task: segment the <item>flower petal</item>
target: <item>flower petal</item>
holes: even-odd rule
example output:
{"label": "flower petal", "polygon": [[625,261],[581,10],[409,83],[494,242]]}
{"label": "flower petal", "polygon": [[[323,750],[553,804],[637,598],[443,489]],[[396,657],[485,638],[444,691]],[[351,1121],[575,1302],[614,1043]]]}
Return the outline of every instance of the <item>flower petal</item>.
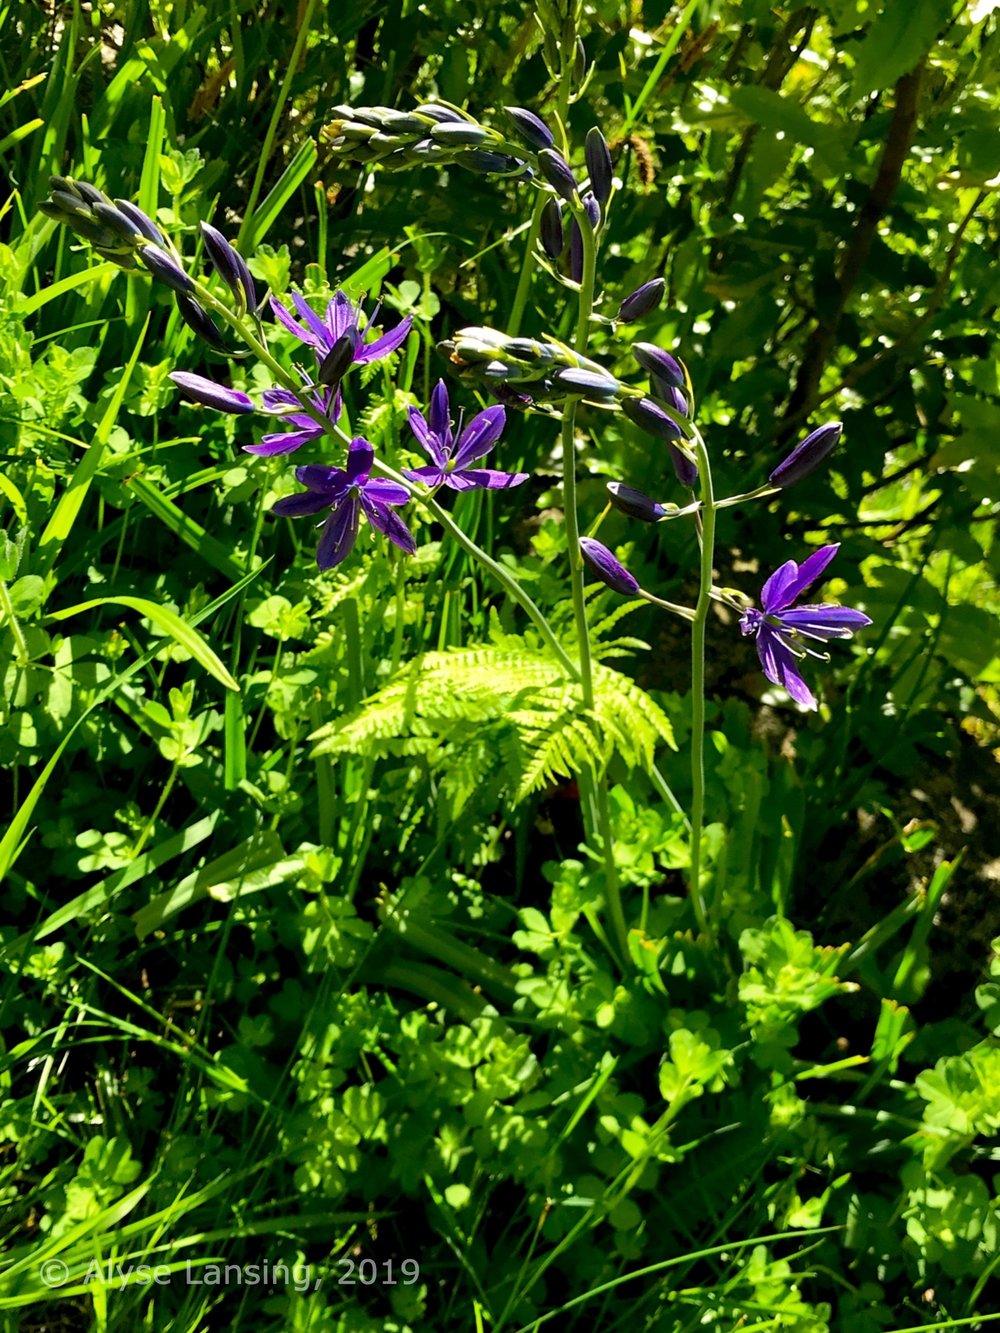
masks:
{"label": "flower petal", "polygon": [[376,503],[390,505],[399,505],[407,503],[412,498],[407,488],[394,481],[381,478],[372,478],[365,484],[364,494]]}
{"label": "flower petal", "polygon": [[472,463],[484,457],[495,445],[503,431],[506,423],[505,409],[501,406],[495,406],[486,409],[475,416],[461,433],[454,456],[454,463],[457,470],[462,470]]}
{"label": "flower petal", "polygon": [[270,299],[271,309],[278,320],[287,330],[291,332],[301,341],[310,346],[315,346],[315,340],[311,332],[296,321],[290,313],[273,295]]}
{"label": "flower petal", "polygon": [[[447,462],[447,453],[444,439],[429,423],[417,409],[411,408],[409,412],[409,425],[414,436],[431,459],[441,468]],[[431,416],[434,412],[432,399]]]}
{"label": "flower petal", "polygon": [[327,569],[333,567],[343,561],[353,548],[358,533],[360,510],[357,498],[349,494],[335,507],[324,525],[317,549],[317,562],[320,569]]}
{"label": "flower petal", "polygon": [[342,290],[337,290],[329,303],[325,315],[325,320],[331,344],[342,336],[350,327],[357,328],[358,316],[354,305]]}
{"label": "flower petal", "polygon": [[757,636],[757,649],[764,673],[767,679],[785,689],[795,701],[810,709],[817,708],[816,700],[798,671],[797,659],[774,631],[767,624],[762,624]]}
{"label": "flower petal", "polygon": [[308,489],[334,496],[344,490],[347,484],[346,473],[341,469],[319,464],[307,464],[296,468],[295,475],[298,481]]}
{"label": "flower petal", "polygon": [[786,610],[780,614],[782,626],[819,639],[848,638],[855,632],[873,623],[868,616],[855,609],[829,604],[806,605]]}
{"label": "flower petal", "polygon": [[412,317],[407,316],[394,329],[372,342],[363,345],[356,354],[355,361],[359,364],[366,364],[376,360],[382,359],[398,349],[406,339],[412,325]]}
{"label": "flower petal", "polygon": [[444,482],[445,474],[441,466],[430,465],[412,469],[402,468],[403,475],[409,479],[423,484],[430,487],[440,486]]}
{"label": "flower petal", "polygon": [[446,474],[444,480],[446,486],[458,491],[464,491],[474,489],[506,489],[522,484],[530,475],[526,473],[510,473],[488,469],[463,469]]}
{"label": "flower petal", "polygon": [[761,604],[765,614],[779,613],[789,606],[816,581],[839,550],[839,543],[816,549],[800,566],[794,561],[787,561],[768,579],[761,591]]}
{"label": "flower petal", "polygon": [[428,424],[431,431],[438,437],[445,449],[449,447],[451,442],[449,408],[449,398],[446,385],[443,380],[439,380],[431,395],[428,416]]}
{"label": "flower petal", "polygon": [[279,516],[294,517],[317,514],[330,506],[330,497],[313,491],[299,492],[279,500],[273,505],[270,512]]}
{"label": "flower petal", "polygon": [[271,457],[290,453],[311,442],[321,433],[317,427],[311,430],[293,431],[265,435],[259,444],[252,444],[243,446],[244,451],[258,456]]}
{"label": "flower petal", "polygon": [[409,554],[413,554],[416,549],[415,539],[403,520],[386,505],[370,498],[366,493],[367,489],[360,494],[360,501],[367,517],[373,528],[387,536],[398,548]]}
{"label": "flower petal", "polygon": [[300,292],[292,291],[292,300],[296,310],[312,334],[314,345],[327,350],[332,344],[326,324],[312,309]]}
{"label": "flower petal", "polygon": [[351,482],[359,481],[369,473],[374,462],[374,449],[370,442],[363,437],[354,437],[349,447],[346,468],[346,477]]}

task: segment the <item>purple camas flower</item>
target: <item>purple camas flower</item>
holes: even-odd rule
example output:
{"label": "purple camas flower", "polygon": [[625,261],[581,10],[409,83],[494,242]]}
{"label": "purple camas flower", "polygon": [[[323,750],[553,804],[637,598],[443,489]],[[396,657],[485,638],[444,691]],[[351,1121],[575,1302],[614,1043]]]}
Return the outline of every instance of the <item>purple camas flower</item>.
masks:
{"label": "purple camas flower", "polygon": [[270,512],[281,516],[296,517],[330,511],[323,525],[316,553],[320,570],[332,568],[344,560],[355,545],[362,513],[372,528],[387,536],[404,553],[411,554],[416,550],[415,540],[403,520],[389,507],[406,503],[410,497],[406,489],[394,481],[369,476],[375,459],[371,443],[362,437],[356,437],[350,444],[346,466],[342,469],[321,465],[306,465],[296,469],[296,478],[307,490],[277,501]]}
{"label": "purple camas flower", "polygon": [[[326,434],[326,428],[303,408],[299,396],[289,389],[275,388],[264,391],[262,401],[263,410],[281,418],[282,424],[292,429],[264,435],[259,444],[243,446],[246,452],[267,457],[290,453]],[[339,419],[342,405],[340,388],[314,384],[300,368],[299,373],[303,381],[302,393],[317,412],[333,423]]]}
{"label": "purple camas flower", "polygon": [[[364,336],[374,323],[378,310],[362,325],[362,311],[339,289],[328,303],[323,318],[315,313],[300,293],[292,292],[292,304],[303,322],[299,323],[284,305],[272,297],[270,304],[277,319],[302,342],[312,348],[316,355],[322,382],[329,386],[338,383],[351,364],[367,364],[382,359],[398,349],[408,336],[413,320],[408,315],[392,330],[371,342],[364,342]],[[334,365],[339,374],[334,376],[329,372]]]}
{"label": "purple camas flower", "polygon": [[529,477],[527,473],[509,473],[488,469],[470,468],[470,464],[482,459],[496,444],[505,426],[505,409],[501,406],[491,407],[477,414],[463,429],[460,422],[456,439],[452,429],[447,388],[440,380],[433,392],[426,417],[416,409],[410,409],[409,421],[412,432],[432,461],[432,465],[403,470],[406,477],[434,488],[443,485],[458,491],[508,488],[522,484]]}
{"label": "purple camas flower", "polygon": [[833,604],[792,605],[819,577],[839,550],[839,543],[817,549],[800,565],[790,559],[766,581],[761,591],[761,609],[750,608],[741,616],[740,627],[744,635],[756,635],[758,653],[766,679],[785,688],[795,701],[810,709],[816,709],[816,700],[799,672],[798,663],[806,654],[824,660],[827,656],[805,646],[804,639],[823,642],[836,638],[850,638],[854,632],[872,623],[869,617],[857,610]]}

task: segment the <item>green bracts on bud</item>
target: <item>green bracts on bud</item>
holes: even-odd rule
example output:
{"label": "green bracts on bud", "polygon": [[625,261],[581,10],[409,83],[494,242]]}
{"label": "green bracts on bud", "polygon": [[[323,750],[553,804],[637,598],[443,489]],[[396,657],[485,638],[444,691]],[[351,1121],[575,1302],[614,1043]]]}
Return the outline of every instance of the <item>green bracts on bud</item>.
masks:
{"label": "green bracts on bud", "polygon": [[322,128],[319,135],[320,143],[331,153],[346,160],[362,164],[376,163],[389,171],[430,164],[457,165],[479,174],[513,176],[524,174],[527,165],[525,161],[509,152],[506,139],[498,132],[481,125],[465,113],[444,103],[426,103],[408,113],[391,108],[338,106],[333,109],[336,118]]}

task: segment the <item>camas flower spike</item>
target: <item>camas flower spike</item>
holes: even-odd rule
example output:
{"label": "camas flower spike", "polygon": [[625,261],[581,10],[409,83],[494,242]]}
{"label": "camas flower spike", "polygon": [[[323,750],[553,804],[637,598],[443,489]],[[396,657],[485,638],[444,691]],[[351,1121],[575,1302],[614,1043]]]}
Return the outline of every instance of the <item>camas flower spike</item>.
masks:
{"label": "camas flower spike", "polygon": [[761,590],[761,609],[750,608],[741,616],[740,627],[743,635],[756,635],[758,653],[766,679],[785,688],[794,700],[810,710],[817,707],[816,700],[799,672],[798,662],[807,655],[824,659],[826,655],[804,646],[804,638],[824,642],[834,638],[851,638],[854,632],[872,623],[867,615],[854,609],[826,603],[794,607],[793,603],[817,580],[839,550],[839,543],[817,549],[800,565],[790,559],[771,575]]}

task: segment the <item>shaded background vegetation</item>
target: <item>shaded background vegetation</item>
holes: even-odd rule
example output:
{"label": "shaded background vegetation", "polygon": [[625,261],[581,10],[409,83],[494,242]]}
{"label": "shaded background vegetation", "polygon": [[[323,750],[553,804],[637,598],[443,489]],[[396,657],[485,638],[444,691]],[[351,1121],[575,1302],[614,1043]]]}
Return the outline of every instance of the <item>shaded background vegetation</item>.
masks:
{"label": "shaded background vegetation", "polygon": [[[685,356],[722,495],[753,488],[809,426],[838,417],[845,437],[831,464],[776,504],[722,514],[719,581],[754,594],[769,570],[820,541],[842,542],[833,593],[875,620],[863,644],[824,670],[825,717],[806,722],[766,687],[734,623],[713,622],[709,647],[713,734],[709,813],[726,950],[715,956],[688,931],[683,830],[641,773],[612,772],[618,851],[640,937],[633,974],[615,977],[586,924],[596,894],[570,783],[513,803],[499,761],[505,730],[457,720],[431,758],[391,745],[312,760],[306,736],[354,708],[419,652],[485,642],[491,607],[511,633],[519,619],[427,525],[409,566],[376,549],[331,578],[316,575],[307,538],[257,514],[282,480],[238,451],[250,434],[177,403],[170,369],[218,373],[160,290],[96,262],[35,210],[56,170],[141,202],[192,256],[201,219],[240,241],[273,289],[354,280],[421,322],[408,355],[366,381],[361,425],[401,450],[405,412],[447,368],[433,344],[466,323],[506,326],[524,258],[525,189],[434,170],[368,177],[327,160],[317,136],[334,103],[409,105],[437,95],[495,121],[506,103],[548,111],[554,92],[532,7],[513,3],[243,4],[0,6],[0,141],[8,184],[0,252],[0,445],[9,591],[25,642],[3,624],[3,803],[13,819],[59,745],[19,857],[7,846],[0,1010],[0,1184],[7,1247],[0,1301],[17,1327],[427,1329],[638,1328],[894,1329],[985,1325],[994,1280],[996,1221],[997,981],[986,981],[997,915],[995,759],[998,711],[996,496],[1000,435],[996,358],[999,20],[987,3],[589,5],[582,26],[590,79],[569,113],[573,142],[602,125],[622,181],[600,274],[611,314],[623,293],[662,273],[668,300],[640,333]],[[460,500],[458,515],[507,553],[556,617],[565,598],[553,429],[519,416],[504,448],[535,475],[509,504]],[[113,1249],[158,1260],[300,1258],[331,1268],[321,1293],[183,1287],[49,1295],[38,1284],[39,1257],[64,1253],[76,1272]],[[583,412],[583,514],[597,517],[609,478],[673,499],[663,453],[621,419]],[[687,640],[645,607],[606,630],[650,643],[624,662],[672,718],[679,750],[661,764],[685,801]],[[114,607],[53,621],[60,608],[123,591],[175,608],[207,636],[244,688],[239,715],[178,643]],[[694,533],[677,525],[640,532],[615,515],[601,528],[647,587],[683,600],[696,579]],[[573,305],[537,271],[521,332],[568,335]],[[420,1261],[414,1285],[339,1286],[337,1260]],[[107,445],[75,522],[52,519],[95,431]],[[601,330],[595,353],[628,376],[627,341]],[[667,1260],[674,1265],[628,1281],[615,1304],[601,1285]],[[662,969],[644,965],[642,940],[663,948]]]}

